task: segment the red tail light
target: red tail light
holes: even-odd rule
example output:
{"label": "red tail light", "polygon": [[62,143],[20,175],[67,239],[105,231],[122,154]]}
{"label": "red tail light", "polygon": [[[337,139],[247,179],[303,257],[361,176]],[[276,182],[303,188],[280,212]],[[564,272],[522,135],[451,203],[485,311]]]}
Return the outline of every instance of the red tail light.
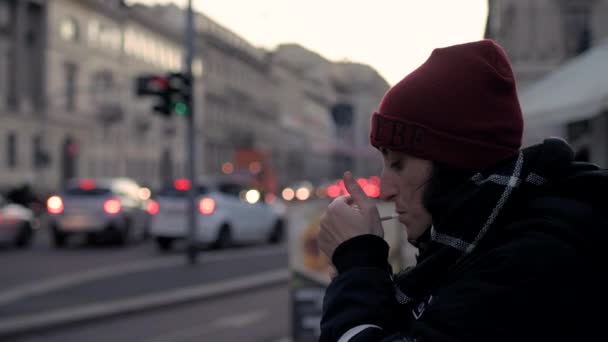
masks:
{"label": "red tail light", "polygon": [[121,211],[122,207],[122,206],[121,202],[117,199],[110,199],[105,201],[103,207],[105,212],[112,215],[117,214]]}
{"label": "red tail light", "polygon": [[150,213],[148,214],[152,216],[157,215],[160,209],[158,202],[154,201],[155,200],[150,200],[147,204],[147,212]]}
{"label": "red tail light", "polygon": [[272,193],[267,193],[265,196],[265,201],[267,204],[271,204],[275,202],[276,202],[277,196]]}
{"label": "red tail light", "polygon": [[79,183],[81,189],[86,191],[95,189],[96,185],[94,180],[92,179],[84,179],[80,181],[80,185]]}
{"label": "red tail light", "polygon": [[378,186],[370,183],[365,191],[367,195],[373,198],[378,198],[380,194],[379,188]]}
{"label": "red tail light", "polygon": [[19,223],[17,222],[19,221],[15,218],[9,217],[4,217],[0,216],[0,223],[2,224],[6,224],[11,225]]}
{"label": "red tail light", "polygon": [[199,210],[201,214],[206,215],[212,215],[216,208],[216,204],[214,200],[211,198],[204,198],[200,200],[199,205]]}
{"label": "red tail light", "polygon": [[174,187],[176,190],[183,191],[188,191],[191,187],[191,183],[189,179],[178,179],[174,181]]}
{"label": "red tail light", "polygon": [[47,209],[50,214],[61,214],[64,210],[64,205],[62,200],[61,197],[54,195],[56,196],[51,196],[47,201]]}
{"label": "red tail light", "polygon": [[335,184],[333,184],[329,186],[327,190],[327,195],[332,198],[336,198],[336,197],[340,196],[341,190],[339,186]]}

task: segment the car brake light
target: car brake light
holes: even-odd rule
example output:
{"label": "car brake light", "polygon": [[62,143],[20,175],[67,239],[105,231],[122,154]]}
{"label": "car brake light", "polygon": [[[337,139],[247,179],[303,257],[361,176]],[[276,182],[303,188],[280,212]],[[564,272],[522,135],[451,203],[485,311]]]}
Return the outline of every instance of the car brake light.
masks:
{"label": "car brake light", "polygon": [[61,197],[54,195],[56,196],[51,196],[47,201],[47,209],[50,214],[61,214],[64,210],[64,205],[62,200]]}
{"label": "car brake light", "polygon": [[0,223],[3,224],[11,225],[16,224],[18,223],[18,219],[14,218],[15,217],[10,217],[6,216],[4,217],[0,216]]}
{"label": "car brake light", "polygon": [[120,201],[116,199],[110,199],[105,201],[103,207],[104,211],[108,214],[117,214],[121,211],[122,205]]}
{"label": "car brake light", "polygon": [[174,181],[174,188],[179,191],[186,191],[190,190],[191,187],[191,183],[189,179],[185,179],[181,178],[183,179],[178,179]]}
{"label": "car brake light", "polygon": [[150,200],[147,204],[147,212],[150,213],[148,214],[153,216],[157,214],[159,214],[158,213],[160,209],[158,202],[154,201],[155,200]]}
{"label": "car brake light", "polygon": [[82,180],[81,180],[79,185],[82,190],[89,191],[95,189],[96,185],[94,180],[92,179],[84,179]]}
{"label": "car brake light", "polygon": [[277,196],[272,193],[267,193],[264,198],[266,203],[268,204],[272,204],[272,203],[276,202]]}
{"label": "car brake light", "polygon": [[341,190],[339,186],[335,184],[333,184],[329,186],[327,190],[327,195],[332,198],[336,198],[336,197],[340,196]]}
{"label": "car brake light", "polygon": [[199,210],[201,214],[206,215],[212,215],[215,210],[216,206],[215,201],[211,198],[204,198],[200,200],[199,205]]}

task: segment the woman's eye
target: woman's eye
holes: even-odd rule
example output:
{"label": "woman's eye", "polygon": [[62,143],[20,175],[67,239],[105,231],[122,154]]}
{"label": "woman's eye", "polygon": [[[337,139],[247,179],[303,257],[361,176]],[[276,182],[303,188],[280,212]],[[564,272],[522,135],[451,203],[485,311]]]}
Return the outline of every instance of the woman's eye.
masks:
{"label": "woman's eye", "polygon": [[389,164],[390,168],[394,169],[395,170],[401,170],[402,166],[402,160],[397,160],[395,161],[394,161]]}

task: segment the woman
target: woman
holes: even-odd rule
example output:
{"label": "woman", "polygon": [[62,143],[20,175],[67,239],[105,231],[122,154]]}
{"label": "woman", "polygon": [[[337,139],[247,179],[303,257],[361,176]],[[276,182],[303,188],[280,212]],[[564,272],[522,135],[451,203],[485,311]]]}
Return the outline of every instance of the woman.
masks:
{"label": "woman", "polygon": [[605,269],[603,247],[608,240],[606,206],[603,194],[608,192],[608,174],[594,165],[574,162],[572,149],[561,139],[547,139],[541,144],[521,149],[523,122],[512,69],[504,50],[490,39],[435,50],[426,62],[387,92],[372,117],[371,144],[380,150],[385,161],[381,181],[381,199],[393,202],[410,241],[419,247],[420,253],[417,265],[394,276],[387,261],[388,249],[376,207],[347,172],[343,178],[351,197],[341,197],[331,203],[321,221],[320,247],[331,259],[338,273],[326,291],[321,328],[321,341],[570,341],[605,340],[598,332],[605,315],[591,314],[591,310],[606,308],[605,281],[599,282],[599,273]]}

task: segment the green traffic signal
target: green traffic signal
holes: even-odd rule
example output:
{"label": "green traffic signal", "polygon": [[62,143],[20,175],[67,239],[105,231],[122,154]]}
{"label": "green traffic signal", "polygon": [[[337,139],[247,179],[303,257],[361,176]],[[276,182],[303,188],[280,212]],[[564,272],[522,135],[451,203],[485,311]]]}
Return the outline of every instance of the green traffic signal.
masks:
{"label": "green traffic signal", "polygon": [[135,91],[138,96],[154,96],[159,100],[152,110],[158,113],[165,117],[169,117],[173,114],[181,116],[187,116],[191,114],[192,109],[189,104],[192,97],[192,81],[190,77],[182,73],[169,73],[166,75],[161,75],[147,74],[141,75],[136,78],[136,87]]}
{"label": "green traffic signal", "polygon": [[176,103],[174,107],[174,111],[179,115],[184,116],[188,114],[188,107],[185,103],[179,102],[177,103]]}

